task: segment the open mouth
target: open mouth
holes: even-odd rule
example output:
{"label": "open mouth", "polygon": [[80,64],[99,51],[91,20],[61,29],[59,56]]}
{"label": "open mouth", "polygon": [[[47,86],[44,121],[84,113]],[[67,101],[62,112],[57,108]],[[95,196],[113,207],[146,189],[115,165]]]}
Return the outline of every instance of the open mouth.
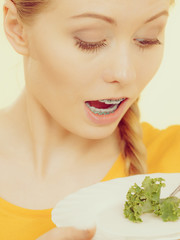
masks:
{"label": "open mouth", "polygon": [[91,111],[92,112],[99,115],[107,115],[115,112],[122,103],[123,102],[127,99],[125,98],[121,98],[119,99],[115,99],[117,100],[111,99],[113,100],[109,99],[100,100],[92,101],[86,101],[85,103],[87,106]]}

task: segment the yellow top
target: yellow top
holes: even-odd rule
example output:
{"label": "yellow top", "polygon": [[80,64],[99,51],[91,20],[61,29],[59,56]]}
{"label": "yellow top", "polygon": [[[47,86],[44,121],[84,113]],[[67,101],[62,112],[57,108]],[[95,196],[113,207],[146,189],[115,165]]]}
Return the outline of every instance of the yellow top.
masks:
{"label": "yellow top", "polygon": [[[55,227],[51,220],[51,209],[41,210],[36,210],[26,209],[12,204],[1,198],[0,199],[0,240],[34,240],[46,232]],[[144,142],[147,148],[148,154],[148,172],[151,173],[158,172],[165,173],[180,172],[180,126],[171,126],[164,130],[159,130],[154,128],[147,123],[143,123]],[[125,176],[124,169],[124,164],[123,160],[120,155],[113,166],[105,177],[102,181],[106,181],[112,179]]]}

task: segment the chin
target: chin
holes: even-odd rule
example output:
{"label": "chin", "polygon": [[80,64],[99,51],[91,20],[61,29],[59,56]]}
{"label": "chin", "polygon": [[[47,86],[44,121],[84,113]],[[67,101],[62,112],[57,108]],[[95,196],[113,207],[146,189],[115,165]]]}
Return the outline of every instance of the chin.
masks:
{"label": "chin", "polygon": [[88,139],[97,140],[104,139],[112,135],[117,128],[118,126],[119,121],[118,123],[112,125],[111,123],[111,125],[97,126],[87,126],[83,128],[82,127],[80,132],[79,130],[76,134],[83,138]]}

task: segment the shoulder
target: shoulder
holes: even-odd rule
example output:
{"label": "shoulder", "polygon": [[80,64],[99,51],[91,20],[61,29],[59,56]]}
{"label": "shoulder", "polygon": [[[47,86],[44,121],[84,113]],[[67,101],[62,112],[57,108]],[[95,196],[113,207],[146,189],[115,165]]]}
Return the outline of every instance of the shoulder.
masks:
{"label": "shoulder", "polygon": [[145,144],[147,147],[155,143],[155,142],[158,143],[158,142],[161,143],[165,141],[168,144],[173,143],[171,144],[175,144],[175,145],[179,143],[180,145],[180,125],[173,125],[161,130],[157,128],[154,127],[148,123],[144,122],[142,124],[143,136],[143,140]]}
{"label": "shoulder", "polygon": [[173,125],[161,130],[154,127],[147,123],[142,123],[143,135],[143,140],[145,145],[146,145],[148,157],[148,166],[149,172],[180,172],[180,125]]}

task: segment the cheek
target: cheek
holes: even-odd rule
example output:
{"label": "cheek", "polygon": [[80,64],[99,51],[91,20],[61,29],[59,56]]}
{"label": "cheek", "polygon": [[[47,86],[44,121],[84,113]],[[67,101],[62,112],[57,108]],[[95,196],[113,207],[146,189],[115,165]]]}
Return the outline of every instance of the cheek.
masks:
{"label": "cheek", "polygon": [[34,79],[35,85],[34,84],[35,89],[40,84],[42,89],[44,85],[44,94],[46,90],[46,96],[51,98],[52,92],[58,99],[63,98],[66,96],[70,97],[72,102],[72,98],[80,92],[86,87],[86,78],[88,74],[87,64],[81,60],[76,50],[71,47],[66,43],[61,43],[61,45],[56,42],[52,45],[52,41],[43,42],[43,45],[40,40],[34,44],[34,59],[31,60],[36,66],[36,70],[33,75],[31,74],[31,78]]}
{"label": "cheek", "polygon": [[152,79],[158,70],[161,64],[163,56],[163,47],[159,47],[159,48],[157,51],[156,49],[152,51],[153,50],[144,50],[148,52],[144,53],[142,53],[142,54],[138,59],[137,64],[137,81],[140,90],[144,89],[144,88]]}

